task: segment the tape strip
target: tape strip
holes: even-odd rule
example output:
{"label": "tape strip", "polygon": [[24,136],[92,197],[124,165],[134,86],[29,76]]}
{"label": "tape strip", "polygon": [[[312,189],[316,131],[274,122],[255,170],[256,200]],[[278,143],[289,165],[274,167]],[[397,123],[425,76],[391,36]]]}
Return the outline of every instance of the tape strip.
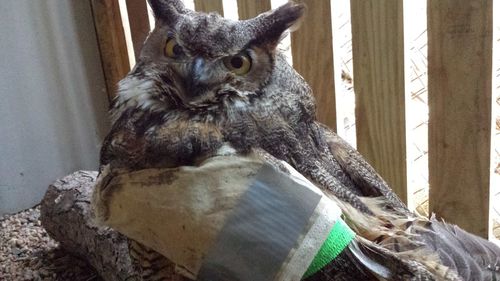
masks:
{"label": "tape strip", "polygon": [[314,213],[315,213],[311,220],[313,222],[308,231],[304,236],[302,240],[298,241],[299,245],[298,247],[290,251],[289,259],[283,265],[282,269],[275,280],[301,280],[306,270],[313,260],[319,250],[328,236],[332,227],[340,217],[340,210],[328,197],[322,197]]}
{"label": "tape strip", "polygon": [[279,172],[272,166],[265,164],[258,172],[249,188],[242,197],[237,207],[227,220],[215,243],[209,251],[198,274],[198,280],[239,281],[258,281],[274,280],[289,255],[291,249],[297,248],[297,243],[308,230],[311,218],[322,196],[303,185],[299,184],[283,173]]}
{"label": "tape strip", "polygon": [[326,240],[312,262],[304,275],[304,279],[305,278],[309,277],[320,270],[336,258],[349,244],[354,238],[355,234],[345,223],[341,218],[335,224]]}

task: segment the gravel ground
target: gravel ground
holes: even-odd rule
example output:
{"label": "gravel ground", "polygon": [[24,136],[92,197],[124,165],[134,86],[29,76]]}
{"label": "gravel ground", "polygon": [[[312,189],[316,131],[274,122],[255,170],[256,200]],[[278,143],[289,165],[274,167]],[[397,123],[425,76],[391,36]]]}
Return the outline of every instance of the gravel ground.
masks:
{"label": "gravel ground", "polygon": [[83,261],[70,255],[59,248],[57,242],[50,238],[45,230],[41,225],[39,218],[40,214],[39,207],[37,207],[12,215],[7,215],[0,218],[0,280],[4,281],[17,280],[59,280],[64,281],[68,280],[75,281],[100,281],[102,280],[90,266]]}

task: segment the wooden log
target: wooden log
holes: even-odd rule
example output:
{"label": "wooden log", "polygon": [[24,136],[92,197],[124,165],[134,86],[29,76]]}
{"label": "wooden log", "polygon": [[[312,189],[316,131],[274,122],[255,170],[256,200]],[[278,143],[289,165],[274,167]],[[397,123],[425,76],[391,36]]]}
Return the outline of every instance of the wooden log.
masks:
{"label": "wooden log", "polygon": [[492,0],[428,0],[428,7],[429,117],[429,153],[430,211],[450,222],[458,225],[471,232],[484,237],[488,236],[491,124],[492,78]]}
{"label": "wooden log", "polygon": [[196,12],[197,11],[205,12],[207,13],[212,12],[216,12],[222,16],[224,16],[223,5],[222,0],[195,0],[194,3]]}
{"label": "wooden log", "polygon": [[115,231],[105,227],[98,227],[92,223],[92,213],[90,205],[90,200],[97,172],[78,171],[61,179],[50,185],[46,194],[41,203],[41,222],[51,237],[60,242],[62,247],[69,252],[86,260],[93,266],[104,280],[113,281],[129,280],[137,275],[132,266],[128,248],[127,238]]}
{"label": "wooden log", "polygon": [[307,6],[307,13],[304,20],[299,29],[291,34],[291,48],[294,68],[301,74],[311,87],[315,98],[317,102],[317,116],[319,121],[325,124],[336,132],[336,110],[333,59],[331,12],[330,1],[318,0],[303,1]]}
{"label": "wooden log", "polygon": [[407,203],[405,116],[405,111],[403,33],[403,2],[399,0],[383,0],[377,1],[351,0],[354,87],[356,99],[356,116],[357,148],[368,161],[387,182],[403,201]]}
{"label": "wooden log", "polygon": [[103,71],[104,73],[109,101],[115,97],[118,83],[130,70],[130,64],[128,56],[125,37],[118,1],[114,0],[91,0],[93,15],[101,58]]}

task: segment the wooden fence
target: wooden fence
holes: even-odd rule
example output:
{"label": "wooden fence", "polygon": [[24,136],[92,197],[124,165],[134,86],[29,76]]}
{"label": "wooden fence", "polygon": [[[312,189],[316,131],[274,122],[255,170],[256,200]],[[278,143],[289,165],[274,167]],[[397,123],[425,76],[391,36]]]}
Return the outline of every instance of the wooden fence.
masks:
{"label": "wooden fence", "polygon": [[[429,209],[446,220],[484,237],[488,236],[489,211],[492,87],[492,0],[427,0],[428,47],[429,165]],[[351,10],[354,89],[356,94],[356,112],[357,148],[390,184],[403,200],[407,200],[406,130],[405,125],[405,97],[403,0],[350,0]],[[308,6],[308,14],[300,29],[291,35],[291,48],[294,68],[311,84],[318,103],[318,116],[320,120],[335,130],[337,125],[333,57],[331,3],[326,0],[303,0]],[[91,0],[108,92],[114,94],[117,82],[130,70],[129,53],[137,54],[150,28],[146,0]],[[271,8],[271,0],[237,0],[239,19],[252,17]],[[224,14],[222,0],[194,0],[195,10]],[[120,11],[120,4],[126,4],[128,19],[133,52],[128,51],[122,18],[124,11]]]}

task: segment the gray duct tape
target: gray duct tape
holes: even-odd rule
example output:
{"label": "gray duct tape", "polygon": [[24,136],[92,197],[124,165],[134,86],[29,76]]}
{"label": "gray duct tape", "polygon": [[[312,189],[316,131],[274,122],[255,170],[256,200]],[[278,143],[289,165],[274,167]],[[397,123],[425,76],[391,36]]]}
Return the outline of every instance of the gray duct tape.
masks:
{"label": "gray duct tape", "polygon": [[294,181],[287,175],[278,171],[266,163],[259,171],[250,187],[243,195],[236,209],[229,217],[204,260],[197,279],[204,281],[261,281],[274,280],[291,251],[299,246],[301,239],[309,229],[311,222],[311,217],[321,198],[321,195]]}

